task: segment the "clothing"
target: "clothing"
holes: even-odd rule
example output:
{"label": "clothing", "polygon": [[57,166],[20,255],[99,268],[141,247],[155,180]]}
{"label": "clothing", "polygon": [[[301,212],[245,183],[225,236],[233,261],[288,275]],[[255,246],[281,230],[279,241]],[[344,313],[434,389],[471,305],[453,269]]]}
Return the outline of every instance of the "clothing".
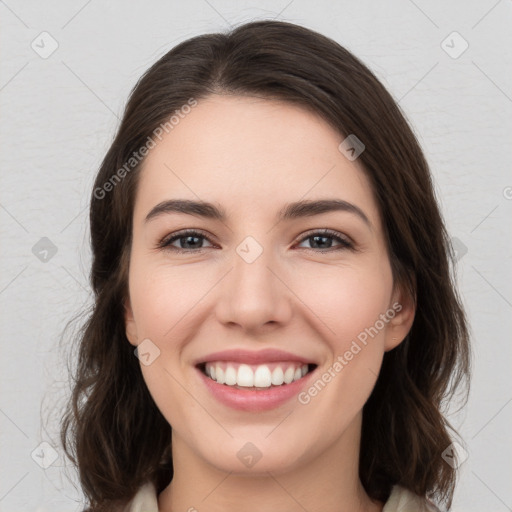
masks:
{"label": "clothing", "polygon": [[[382,512],[439,512],[439,509],[429,502],[423,499],[405,488],[398,486],[394,486],[390,496],[385,504]],[[135,496],[125,508],[124,512],[158,512],[158,506],[156,489],[150,482],[141,487]]]}

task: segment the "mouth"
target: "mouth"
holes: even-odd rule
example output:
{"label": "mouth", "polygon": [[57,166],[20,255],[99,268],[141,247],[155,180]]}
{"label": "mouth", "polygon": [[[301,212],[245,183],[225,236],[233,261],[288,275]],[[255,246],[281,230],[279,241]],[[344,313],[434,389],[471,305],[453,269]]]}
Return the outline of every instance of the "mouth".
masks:
{"label": "mouth", "polygon": [[296,361],[283,362],[283,361],[258,364],[249,364],[232,361],[208,361],[196,365],[196,368],[208,379],[216,383],[233,389],[249,391],[263,391],[275,388],[282,388],[302,379],[311,373],[316,369],[317,365],[313,363],[304,363]]}
{"label": "mouth", "polygon": [[301,391],[309,385],[317,372],[318,364],[307,357],[270,347],[259,351],[254,351],[238,348],[220,351],[202,357],[193,363],[194,367],[208,394],[218,402],[232,409],[255,413],[269,411],[285,405],[298,396]]}

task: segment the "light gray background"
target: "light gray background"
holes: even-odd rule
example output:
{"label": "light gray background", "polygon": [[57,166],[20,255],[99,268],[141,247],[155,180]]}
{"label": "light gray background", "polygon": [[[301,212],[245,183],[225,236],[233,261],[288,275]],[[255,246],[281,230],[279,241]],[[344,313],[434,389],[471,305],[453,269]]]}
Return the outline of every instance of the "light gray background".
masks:
{"label": "light gray background", "polygon": [[[0,422],[1,437],[0,512],[80,510],[80,494],[66,479],[73,472],[66,469],[55,426],[67,387],[65,362],[57,346],[66,322],[89,302],[88,200],[95,172],[112,139],[128,95],[136,80],[154,61],[179,42],[200,33],[222,31],[237,23],[269,17],[299,23],[332,37],[366,62],[393,94],[411,122],[428,157],[447,226],[459,252],[458,283],[471,323],[474,352],[473,384],[468,407],[450,418],[466,441],[469,458],[462,465],[453,511],[512,511],[510,419],[512,415],[512,389],[510,384],[512,309],[510,216],[512,207],[511,145],[512,121],[512,0],[453,1],[395,0],[391,2],[318,0],[246,1],[209,0],[133,2],[86,0],[36,2],[8,0],[0,2],[2,60],[0,65],[1,139],[0,223],[2,232],[0,270],[0,315],[2,332]],[[57,253],[45,262],[33,253],[33,246],[45,236],[57,247]],[[34,458],[48,465],[54,452],[59,458],[44,470],[30,456],[43,440],[53,446],[35,452]],[[59,46],[47,59],[37,54],[51,49],[52,37]],[[470,47],[457,58],[452,58],[464,48],[464,40]]]}

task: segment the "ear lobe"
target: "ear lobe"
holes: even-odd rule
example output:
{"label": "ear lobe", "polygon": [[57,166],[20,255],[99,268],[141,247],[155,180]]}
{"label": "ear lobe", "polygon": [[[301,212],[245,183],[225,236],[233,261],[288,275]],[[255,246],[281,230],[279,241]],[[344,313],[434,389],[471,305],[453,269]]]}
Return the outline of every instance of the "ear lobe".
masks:
{"label": "ear lobe", "polygon": [[138,341],[137,333],[136,324],[131,306],[130,300],[126,299],[124,306],[125,313],[124,317],[125,321],[125,328],[126,336],[129,342],[134,346],[138,346],[137,339]]}
{"label": "ear lobe", "polygon": [[400,285],[391,302],[391,309],[396,312],[394,316],[390,321],[386,332],[385,343],[385,352],[390,351],[400,344],[405,338],[409,332],[414,322],[416,307],[416,296],[411,293],[406,286]]}

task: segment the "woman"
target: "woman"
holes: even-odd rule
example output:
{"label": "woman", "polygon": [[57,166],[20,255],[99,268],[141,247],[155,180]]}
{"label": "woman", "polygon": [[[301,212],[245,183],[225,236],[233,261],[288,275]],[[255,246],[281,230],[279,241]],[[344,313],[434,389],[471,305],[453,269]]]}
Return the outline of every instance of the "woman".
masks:
{"label": "woman", "polygon": [[78,468],[90,511],[111,510],[166,512],[182,510],[425,511],[452,504],[457,464],[448,464],[442,456],[453,442],[440,406],[469,375],[468,326],[453,282],[448,238],[434,194],[428,167],[413,133],[388,92],[359,60],[332,40],[297,25],[264,20],[241,26],[226,34],[201,35],[177,45],[149,69],[134,88],[115,139],[100,168],[91,200],[92,284],[96,296],[93,311],[81,335],[76,383],[61,433],[65,449]]}

